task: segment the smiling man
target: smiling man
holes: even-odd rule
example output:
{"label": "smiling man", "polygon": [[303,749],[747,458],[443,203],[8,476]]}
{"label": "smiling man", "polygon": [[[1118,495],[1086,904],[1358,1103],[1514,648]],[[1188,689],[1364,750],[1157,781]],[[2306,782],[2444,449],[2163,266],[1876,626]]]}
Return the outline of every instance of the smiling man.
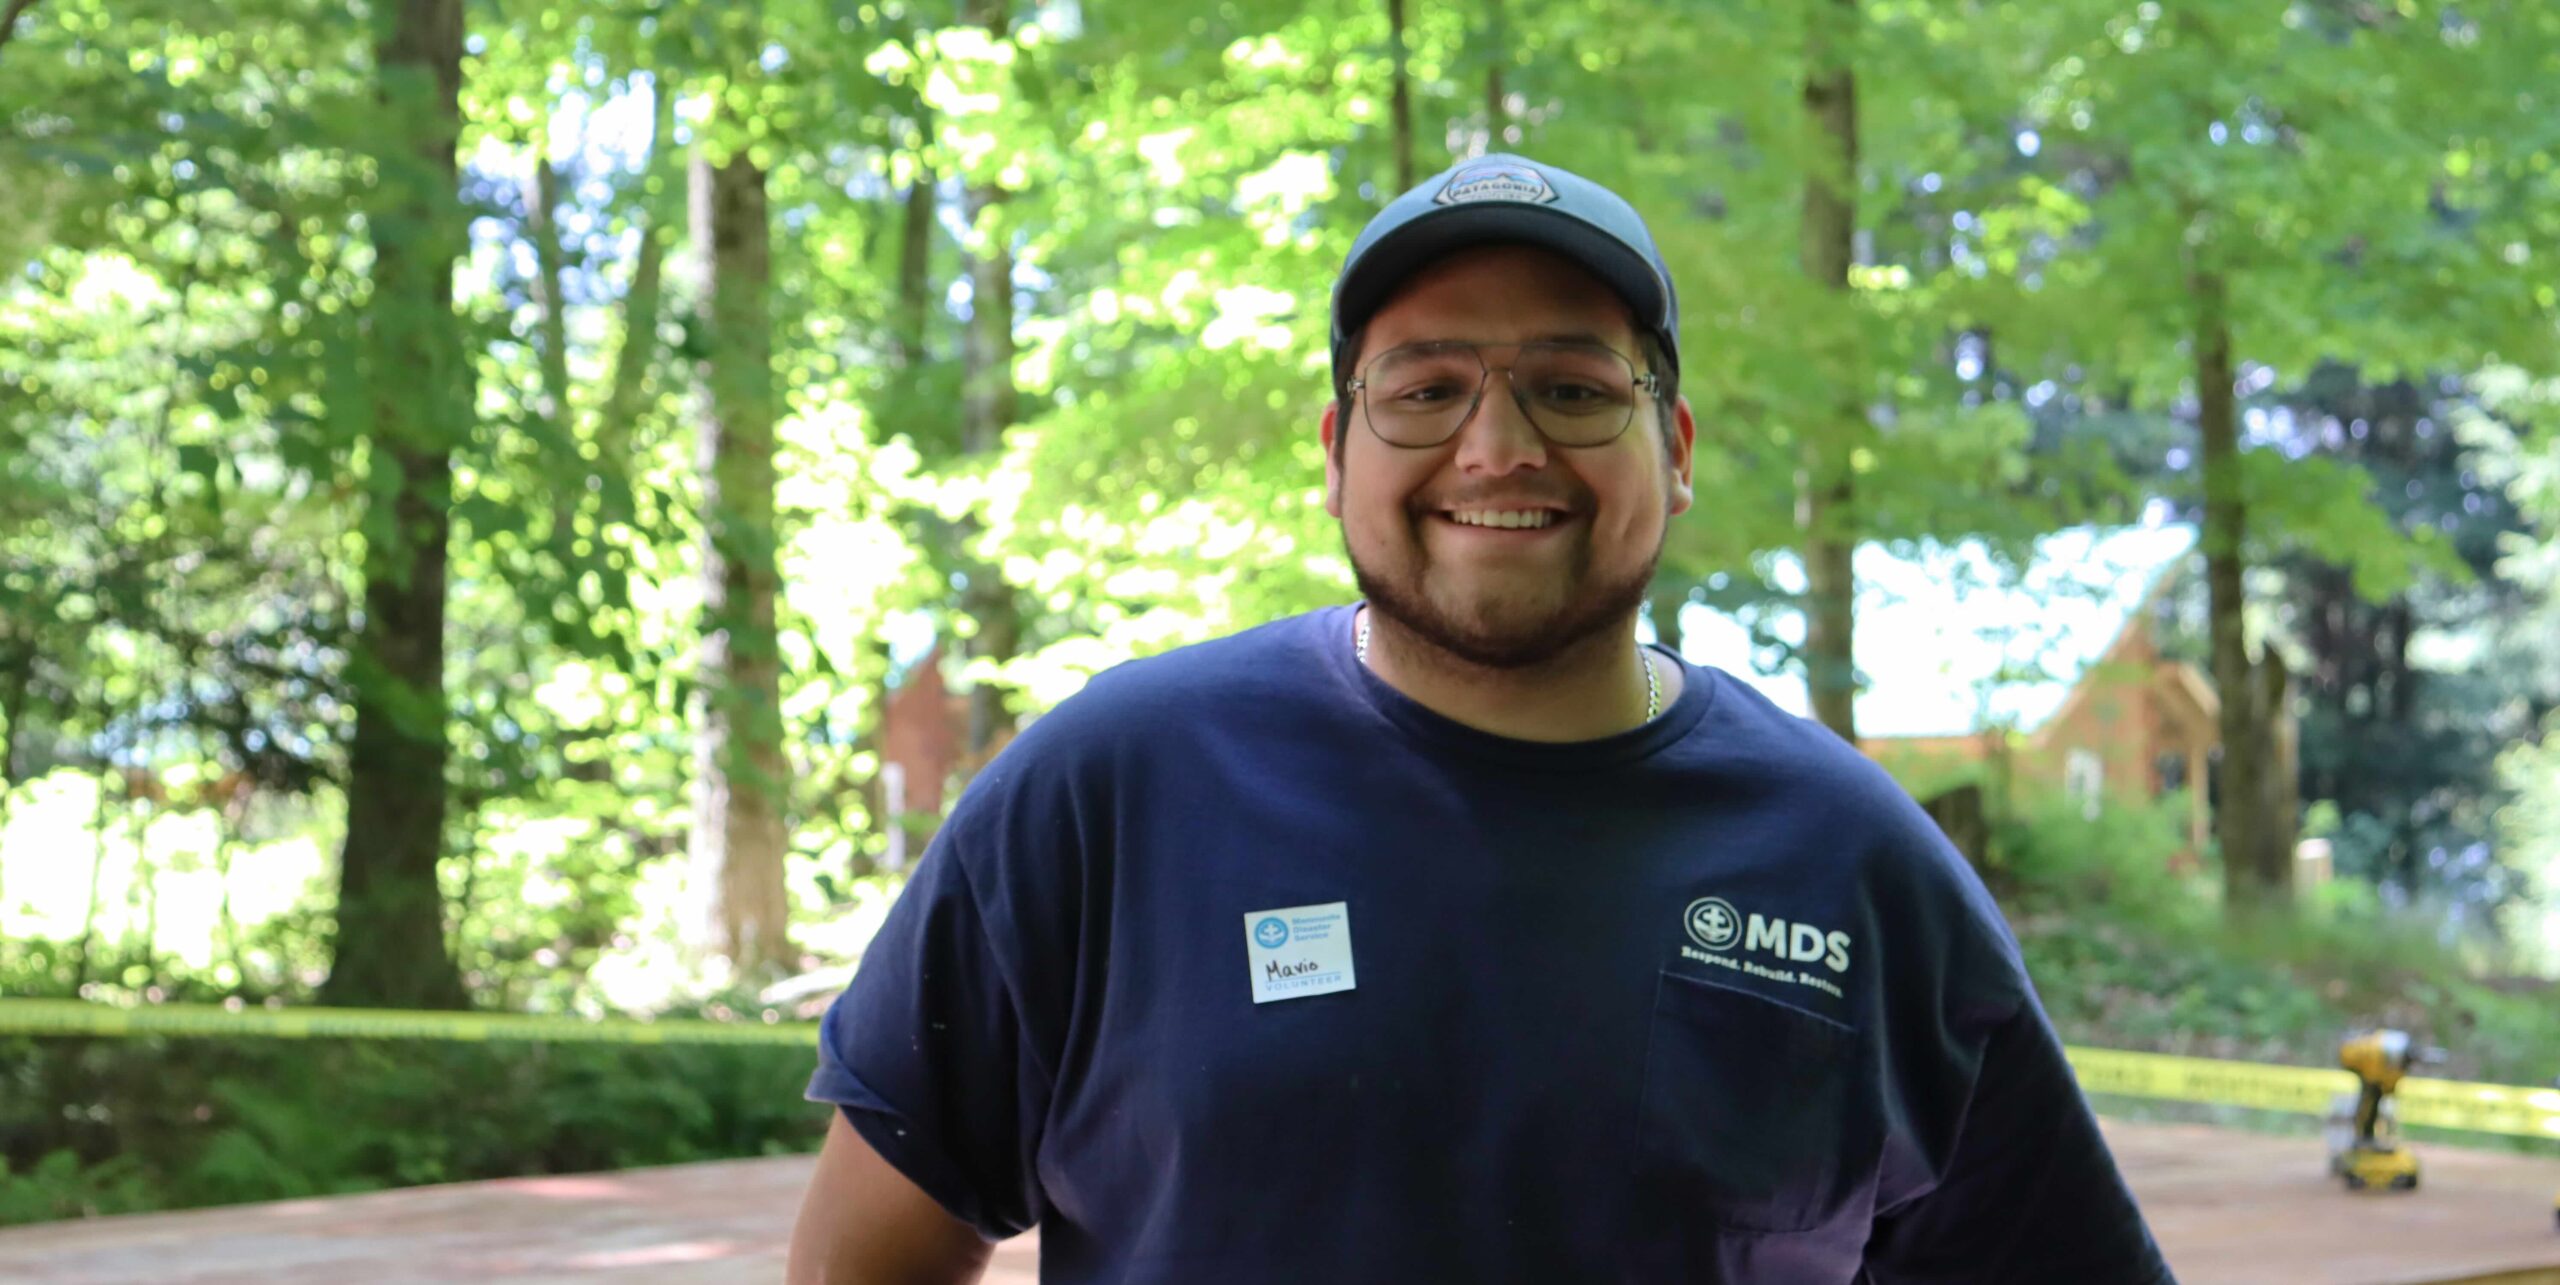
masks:
{"label": "smiling man", "polygon": [[[1666,394],[1667,335],[1638,331],[1624,302],[1566,254],[1528,244],[1498,243],[1452,250],[1400,282],[1391,303],[1337,345],[1336,365],[1359,362],[1325,417],[1328,510],[1339,519],[1368,609],[1358,614],[1355,654],[1404,694],[1484,730],[1534,741],[1580,741],[1619,732],[1658,711],[1664,690],[1682,686],[1676,663],[1635,647],[1632,630],[1671,517],[1688,507],[1692,424],[1686,404]],[[1357,254],[1342,293],[1351,300],[1374,286]],[[1383,266],[1398,261],[1391,242],[1369,254]],[[1648,425],[1633,444],[1619,441],[1640,419]]]}
{"label": "smiling man", "polygon": [[1636,643],[1635,618],[1671,520],[1690,506],[1694,418],[1678,391],[1677,295],[1642,219],[1616,194],[1555,167],[1508,155],[1465,162],[1396,200],[1362,232],[1335,287],[1325,486],[1365,599],[1112,670],[1033,725],[969,787],[825,1024],[811,1096],[838,1107],[791,1249],[795,1282],[971,1281],[996,1240],[1038,1226],[1047,1282],[2155,1282],[2170,1278],[2081,1098],[1994,904],[1913,801],[1850,747],[1724,676]]}

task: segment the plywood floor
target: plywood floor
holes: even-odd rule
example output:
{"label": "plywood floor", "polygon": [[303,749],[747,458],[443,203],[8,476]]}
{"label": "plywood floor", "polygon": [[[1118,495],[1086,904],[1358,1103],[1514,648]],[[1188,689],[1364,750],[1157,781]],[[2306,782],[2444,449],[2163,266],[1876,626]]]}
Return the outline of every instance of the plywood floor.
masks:
{"label": "plywood floor", "polygon": [[[494,1285],[555,1281],[626,1285],[779,1280],[785,1239],[808,1169],[803,1158],[683,1166],[590,1176],[523,1179],[0,1230],[0,1280],[16,1285],[120,1285],[124,1282],[289,1285],[458,1281]],[[2436,1146],[2424,1149],[2425,1183],[2418,1193],[2349,1195],[2323,1176],[2318,1139],[2273,1137],[2188,1125],[2110,1123],[2107,1131],[2171,1261],[2186,1285],[2406,1285],[2457,1280],[2504,1285],[2560,1285],[2560,1238],[2551,1209],[2560,1188],[2560,1162]],[[1002,1246],[985,1285],[1035,1285],[1037,1244],[1027,1237]]]}
{"label": "plywood floor", "polygon": [[2560,1285],[2560,1229],[2554,1229],[2553,1201],[2560,1192],[2560,1161],[2422,1144],[2422,1185],[2417,1191],[2348,1193],[2323,1171],[2324,1149],[2318,1137],[2280,1137],[2193,1125],[2105,1123],[2106,1133],[2172,1266],[2186,1285],[2293,1285],[2312,1282],[2394,1285],[2459,1281],[2520,1285]]}

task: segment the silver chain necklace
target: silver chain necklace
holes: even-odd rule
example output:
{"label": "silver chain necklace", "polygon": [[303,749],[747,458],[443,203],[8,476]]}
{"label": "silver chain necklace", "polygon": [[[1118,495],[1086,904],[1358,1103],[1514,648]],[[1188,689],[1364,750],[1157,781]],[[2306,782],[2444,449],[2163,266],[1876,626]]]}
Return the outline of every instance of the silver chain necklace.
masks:
{"label": "silver chain necklace", "polygon": [[[1637,656],[1646,681],[1647,702],[1644,722],[1648,724],[1658,716],[1660,709],[1660,695],[1658,677],[1653,666],[1645,655],[1641,644],[1637,644]],[[1367,666],[1370,638],[1370,618],[1364,611],[1358,619],[1355,641],[1355,659],[1364,666]]]}

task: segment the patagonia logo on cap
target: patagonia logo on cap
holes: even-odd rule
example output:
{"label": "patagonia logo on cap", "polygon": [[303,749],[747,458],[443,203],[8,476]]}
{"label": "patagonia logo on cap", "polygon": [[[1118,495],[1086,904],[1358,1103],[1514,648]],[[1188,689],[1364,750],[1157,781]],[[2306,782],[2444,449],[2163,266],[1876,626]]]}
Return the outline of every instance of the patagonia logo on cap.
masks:
{"label": "patagonia logo on cap", "polygon": [[1457,169],[1433,200],[1443,206],[1491,200],[1544,204],[1557,201],[1560,197],[1541,173],[1532,167],[1509,161],[1490,161]]}

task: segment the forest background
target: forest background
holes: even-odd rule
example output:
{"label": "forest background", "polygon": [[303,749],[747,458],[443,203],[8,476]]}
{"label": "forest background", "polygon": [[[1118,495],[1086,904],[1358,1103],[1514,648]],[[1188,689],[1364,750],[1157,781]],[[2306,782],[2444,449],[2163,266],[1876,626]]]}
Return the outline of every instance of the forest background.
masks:
{"label": "forest background", "polygon": [[[0,996],[635,1014],[790,1015],[840,984],[937,818],[890,808],[877,744],[885,695],[934,664],[965,694],[963,773],[1101,667],[1353,595],[1319,491],[1327,291],[1353,234],[1390,196],[1460,157],[1523,150],[1610,183],[1647,212],[1681,287],[1701,505],[1674,529],[1645,627],[1672,646],[1707,619],[1740,622],[1762,675],[1800,682],[1813,715],[1856,741],[1854,549],[1977,546],[2018,572],[2052,531],[2189,523],[2201,551],[2170,601],[2164,643],[2223,692],[2212,850],[2180,874],[2177,800],[2098,815],[2028,790],[1995,792],[1985,864],[2072,1039],[2319,1063],[2345,1023],[2396,1020],[2446,1042],[2460,1072],[2542,1083],[2559,1070],[2560,846],[2560,9],[2531,0],[1591,0],[856,3],[852,0],[0,0]],[[0,1221],[497,1174],[808,1146],[799,1052],[195,1042],[0,1038]],[[2293,887],[2298,835],[2328,841],[2337,878]],[[2299,781],[2270,780],[2284,721],[2300,725]]]}

